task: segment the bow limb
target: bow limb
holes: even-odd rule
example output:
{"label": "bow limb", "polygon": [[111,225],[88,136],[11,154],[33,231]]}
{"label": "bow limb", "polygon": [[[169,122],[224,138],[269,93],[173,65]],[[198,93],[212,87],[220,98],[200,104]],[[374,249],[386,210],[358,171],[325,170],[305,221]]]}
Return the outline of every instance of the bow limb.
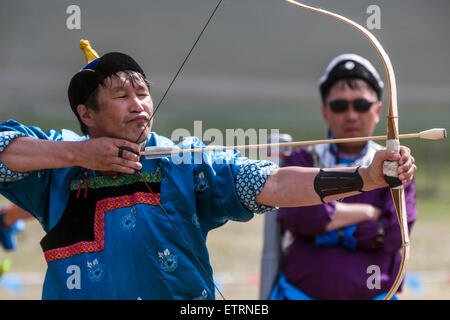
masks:
{"label": "bow limb", "polygon": [[[407,217],[405,198],[404,187],[400,183],[400,186],[391,188],[391,194],[395,208],[400,228],[402,244],[401,249],[401,261],[397,275],[391,288],[384,298],[385,300],[389,300],[397,291],[401,284],[406,272],[406,268],[409,257],[409,235]],[[398,152],[400,147],[399,139],[398,120],[397,89],[393,67],[386,52],[382,58],[385,65],[388,79],[389,97],[388,111],[387,128],[387,139],[386,146],[387,148]],[[383,170],[392,165],[394,170],[393,174],[396,178],[398,175],[396,171],[399,163],[395,162],[386,161]]]}
{"label": "bow limb", "polygon": [[[340,15],[321,9],[302,4],[293,0],[283,0],[290,4],[309,11],[325,15],[344,22],[348,25],[357,30],[366,37],[377,51],[383,63],[387,77],[389,100],[388,109],[387,132],[387,137],[386,148],[396,151],[399,151],[400,146],[399,142],[398,119],[397,94],[397,89],[394,70],[392,64],[388,55],[380,43],[370,31],[353,21]],[[402,256],[400,266],[397,275],[391,288],[384,299],[389,300],[396,293],[401,284],[405,274],[407,262],[409,258],[409,236],[404,191],[403,184],[399,186],[391,189],[391,193],[395,208],[401,232],[401,237],[402,243],[401,252]],[[398,163],[386,161],[382,171],[385,171],[385,167],[390,167],[391,175],[389,176],[398,177],[397,171]]]}

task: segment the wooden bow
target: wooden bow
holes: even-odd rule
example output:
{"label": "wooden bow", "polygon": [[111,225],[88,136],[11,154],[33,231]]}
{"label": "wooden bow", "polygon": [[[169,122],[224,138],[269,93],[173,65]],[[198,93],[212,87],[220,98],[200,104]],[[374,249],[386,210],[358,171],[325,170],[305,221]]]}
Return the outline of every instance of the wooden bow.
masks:
{"label": "wooden bow", "polygon": [[[400,147],[399,141],[398,118],[397,95],[397,89],[394,71],[392,64],[388,55],[380,43],[370,31],[353,21],[340,15],[321,9],[305,5],[301,3],[291,0],[284,0],[290,4],[302,8],[309,11],[325,15],[341,21],[357,30],[366,37],[377,51],[384,65],[387,76],[389,99],[388,108],[387,131],[387,137],[386,148],[393,150],[398,152]],[[402,256],[400,266],[397,275],[391,288],[384,299],[389,300],[397,291],[404,277],[409,256],[409,238],[405,200],[403,184],[398,187],[391,188],[391,193],[400,227],[402,244],[401,249]],[[395,164],[392,170],[396,175],[397,164]],[[393,164],[387,163],[382,170]]]}

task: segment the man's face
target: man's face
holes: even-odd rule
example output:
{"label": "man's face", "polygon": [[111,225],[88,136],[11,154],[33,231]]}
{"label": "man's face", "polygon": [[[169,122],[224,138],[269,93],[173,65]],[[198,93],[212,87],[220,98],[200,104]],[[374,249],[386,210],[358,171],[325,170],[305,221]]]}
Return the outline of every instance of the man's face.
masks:
{"label": "man's face", "polygon": [[133,85],[128,79],[125,73],[119,72],[117,77],[111,77],[106,79],[105,86],[99,85],[97,97],[98,110],[92,112],[93,127],[90,127],[91,136],[105,136],[125,139],[135,143],[140,135],[139,143],[145,140],[151,129],[152,123],[148,123],[153,112],[153,104],[149,90],[144,81],[140,80],[135,80]]}
{"label": "man's face", "polygon": [[[334,138],[346,138],[368,136],[373,135],[376,125],[379,121],[382,108],[382,104],[378,101],[376,93],[362,80],[357,82],[359,85],[353,89],[348,86],[344,81],[337,82],[331,89],[325,103],[322,107],[322,112],[324,119],[331,131]],[[352,102],[359,99],[363,99],[370,102],[373,102],[368,110],[364,112],[355,110],[353,103],[350,103],[345,111],[341,112],[337,112],[333,111],[330,104],[339,100],[344,100]],[[347,147],[356,147],[364,146],[364,143],[346,144]],[[343,144],[340,145],[345,148]]]}

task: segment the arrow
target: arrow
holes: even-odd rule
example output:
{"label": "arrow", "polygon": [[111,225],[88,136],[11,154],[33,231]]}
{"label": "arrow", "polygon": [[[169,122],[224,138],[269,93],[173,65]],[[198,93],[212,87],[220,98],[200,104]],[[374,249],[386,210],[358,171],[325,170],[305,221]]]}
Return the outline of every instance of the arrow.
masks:
{"label": "arrow", "polygon": [[[199,148],[181,149],[177,147],[147,147],[144,151],[139,154],[142,156],[146,156],[146,159],[154,159],[168,157],[172,155],[177,155],[187,153],[205,152],[212,151],[241,150],[282,147],[294,147],[323,144],[344,143],[386,140],[388,136],[370,136],[368,137],[359,137],[335,139],[317,140],[275,143],[246,145],[230,146],[219,146]],[[435,128],[415,133],[405,134],[399,135],[399,139],[411,139],[415,138],[429,140],[438,140],[447,138],[447,131],[443,128]]]}

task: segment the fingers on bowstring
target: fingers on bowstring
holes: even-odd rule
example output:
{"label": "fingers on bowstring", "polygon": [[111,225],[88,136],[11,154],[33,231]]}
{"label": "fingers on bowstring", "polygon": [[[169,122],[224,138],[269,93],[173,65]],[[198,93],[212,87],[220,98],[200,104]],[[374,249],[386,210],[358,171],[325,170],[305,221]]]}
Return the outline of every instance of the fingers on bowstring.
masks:
{"label": "fingers on bowstring", "polygon": [[135,170],[127,166],[119,165],[121,164],[115,164],[115,163],[110,165],[111,171],[118,172],[126,174],[134,174],[135,172]]}
{"label": "fingers on bowstring", "polygon": [[[117,139],[116,138],[115,143],[117,148],[114,155],[119,159],[115,159],[117,163],[123,165],[139,169],[141,168],[135,164],[139,162],[139,153],[140,155],[139,146],[136,144],[125,140]],[[130,162],[134,162],[133,166]]]}
{"label": "fingers on bowstring", "polygon": [[123,149],[121,150],[126,150],[133,153],[138,154],[139,154],[140,150],[139,149],[139,145],[126,140],[121,139],[117,139],[116,142],[117,147]]}
{"label": "fingers on bowstring", "polygon": [[137,162],[139,159],[139,153],[136,154],[132,149],[125,147],[119,147],[118,156],[120,158],[131,161]]}

